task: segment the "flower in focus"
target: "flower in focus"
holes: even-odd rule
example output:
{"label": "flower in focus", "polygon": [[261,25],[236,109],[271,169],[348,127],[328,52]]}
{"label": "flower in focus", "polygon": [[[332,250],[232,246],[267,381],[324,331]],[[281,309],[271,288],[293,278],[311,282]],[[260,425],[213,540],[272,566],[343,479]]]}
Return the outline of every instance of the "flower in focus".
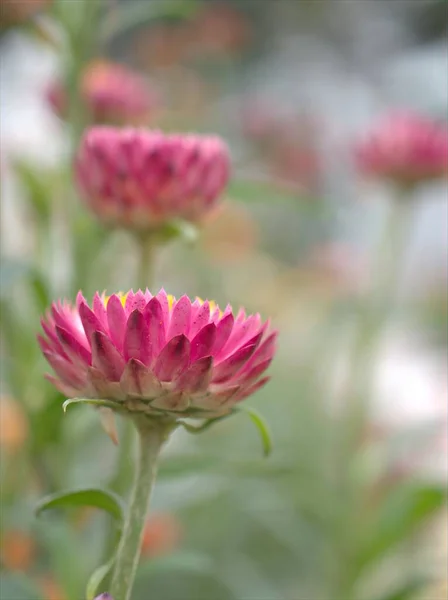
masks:
{"label": "flower in focus", "polygon": [[[137,125],[147,123],[158,103],[155,92],[151,90],[143,78],[121,65],[103,61],[95,61],[88,66],[82,75],[80,87],[80,96],[93,123],[98,123],[122,125],[130,124]],[[68,99],[66,90],[59,81],[50,86],[47,95],[50,105],[59,116],[63,117],[67,114],[68,106]]]}
{"label": "flower in focus", "polygon": [[24,412],[17,401],[8,396],[0,396],[0,448],[11,453],[17,452],[23,445],[28,435],[28,423]]}
{"label": "flower in focus", "polygon": [[26,532],[18,530],[5,531],[1,539],[1,561],[4,568],[10,571],[27,571],[30,567],[36,555],[36,546],[33,538]]}
{"label": "flower in focus", "polygon": [[191,135],[165,135],[161,132],[130,129],[121,130],[108,127],[94,127],[85,134],[81,142],[76,161],[76,174],[79,185],[88,204],[101,220],[109,224],[145,230],[157,227],[174,219],[181,219],[197,222],[214,207],[227,182],[229,174],[229,155],[226,147],[220,138]]}
{"label": "flower in focus", "polygon": [[259,314],[247,316],[242,308],[236,316],[229,305],[223,312],[215,303],[198,299],[192,301],[185,295],[178,300],[161,290],[155,297],[148,290],[114,295],[109,297],[95,293],[91,309],[80,292],[75,306],[59,302],[53,305],[51,311],[41,322],[46,336],[37,336],[42,350],[57,376],[47,375],[48,379],[69,398],[78,397],[107,400],[110,407],[122,412],[137,411],[153,415],[211,417],[228,414],[234,406],[262,387],[270,378],[263,375],[271,362],[275,351],[277,332],[270,332],[269,322],[263,323]]}
{"label": "flower in focus", "polygon": [[141,552],[143,557],[150,557],[161,556],[169,554],[178,547],[182,534],[182,530],[179,521],[172,515],[168,513],[152,514],[147,520],[145,526],[143,536]]}
{"label": "flower in focus", "polygon": [[113,600],[112,596],[110,594],[106,593],[103,593],[101,594],[94,599],[96,600]]}
{"label": "flower in focus", "polygon": [[403,112],[390,114],[383,118],[355,148],[355,158],[360,171],[365,175],[384,179],[406,188],[420,183],[445,177],[448,172],[448,133],[446,125],[437,123],[417,114]]}

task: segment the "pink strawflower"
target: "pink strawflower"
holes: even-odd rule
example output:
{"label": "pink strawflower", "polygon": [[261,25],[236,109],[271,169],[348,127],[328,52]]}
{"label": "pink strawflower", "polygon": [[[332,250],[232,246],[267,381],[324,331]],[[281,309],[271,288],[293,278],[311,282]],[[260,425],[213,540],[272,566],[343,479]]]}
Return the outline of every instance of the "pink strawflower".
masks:
{"label": "pink strawflower", "polygon": [[[88,66],[82,76],[80,86],[80,95],[92,122],[97,123],[121,125],[146,124],[158,106],[158,96],[142,77],[121,65],[103,61],[95,61]],[[68,100],[67,93],[62,83],[56,82],[50,86],[47,95],[48,100],[55,113],[62,117],[66,116],[68,108]]]}
{"label": "pink strawflower", "polygon": [[112,401],[118,411],[139,411],[151,414],[165,414],[188,416],[219,416],[263,386],[270,378],[263,375],[271,362],[275,351],[277,332],[270,330],[269,322],[262,323],[259,313],[248,317],[242,309],[235,317],[229,305],[223,312],[214,303],[197,299],[193,302],[185,295],[178,300],[161,290],[155,297],[148,290],[114,295],[109,297],[95,293],[91,309],[80,292],[75,306],[58,302],[41,322],[45,335],[38,338],[42,350],[57,376],[48,375],[48,379],[67,397],[99,398]]}
{"label": "pink strawflower", "polygon": [[76,161],[76,174],[79,186],[88,204],[101,220],[113,225],[141,229],[150,229],[174,219],[184,219],[190,221],[198,221],[216,205],[218,197],[226,185],[229,175],[229,156],[226,146],[219,138],[193,135],[166,135],[158,131],[94,127],[87,131],[81,142]]}
{"label": "pink strawflower", "polygon": [[448,133],[446,124],[439,124],[419,115],[407,112],[389,114],[377,123],[365,139],[360,142],[355,150],[355,157],[360,171],[365,175],[388,180],[403,187],[408,187],[427,181],[445,177],[448,172]]}

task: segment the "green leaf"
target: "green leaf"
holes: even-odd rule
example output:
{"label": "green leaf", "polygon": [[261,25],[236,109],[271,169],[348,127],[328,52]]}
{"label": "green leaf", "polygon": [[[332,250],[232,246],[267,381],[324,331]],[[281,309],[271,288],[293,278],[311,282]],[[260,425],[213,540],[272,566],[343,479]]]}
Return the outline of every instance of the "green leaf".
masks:
{"label": "green leaf", "polygon": [[53,494],[45,497],[39,502],[35,509],[36,517],[48,509],[75,506],[89,506],[101,509],[109,513],[117,522],[121,528],[124,520],[124,507],[121,498],[112,492],[98,488],[87,488]]}
{"label": "green leaf", "polygon": [[115,561],[115,555],[110,561],[102,565],[95,570],[90,577],[86,589],[86,600],[94,600],[100,585],[111,569]]}
{"label": "green leaf", "polygon": [[77,398],[68,399],[63,403],[62,407],[64,412],[66,412],[69,406],[73,404],[87,404],[95,406],[112,408],[116,408],[116,403],[109,401],[101,399]]}
{"label": "green leaf", "polygon": [[14,165],[15,170],[20,182],[25,189],[27,197],[31,205],[40,219],[47,220],[51,212],[51,193],[49,189],[48,173],[44,176],[36,169],[22,161],[16,161]]}
{"label": "green leaf", "polygon": [[232,408],[234,412],[245,412],[249,417],[253,423],[257,428],[261,438],[263,448],[263,452],[266,457],[271,453],[272,449],[272,440],[269,428],[267,423],[263,417],[255,409],[248,407],[242,406]]}
{"label": "green leaf", "polygon": [[382,557],[386,553],[409,536],[428,518],[444,507],[447,499],[447,490],[438,485],[409,483],[398,486],[389,493],[379,508],[378,512],[371,525],[366,532],[365,541],[358,553],[358,572],[367,565]]}

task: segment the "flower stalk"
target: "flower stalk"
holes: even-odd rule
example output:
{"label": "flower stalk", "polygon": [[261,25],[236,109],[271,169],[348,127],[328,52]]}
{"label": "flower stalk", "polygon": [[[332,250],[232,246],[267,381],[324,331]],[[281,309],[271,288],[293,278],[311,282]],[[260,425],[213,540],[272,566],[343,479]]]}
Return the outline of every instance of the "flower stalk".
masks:
{"label": "flower stalk", "polygon": [[150,420],[141,417],[134,420],[138,434],[138,452],[134,483],[130,499],[122,536],[118,547],[111,584],[111,594],[115,600],[130,600],[131,593],[139,560],[144,529],[150,496],[156,478],[158,457],[162,446],[173,428],[173,421],[165,422],[158,420]]}
{"label": "flower stalk", "polygon": [[157,239],[150,233],[142,233],[136,236],[138,244],[139,254],[137,277],[136,281],[139,288],[143,290],[149,288],[153,285],[154,267],[155,252],[157,243]]}

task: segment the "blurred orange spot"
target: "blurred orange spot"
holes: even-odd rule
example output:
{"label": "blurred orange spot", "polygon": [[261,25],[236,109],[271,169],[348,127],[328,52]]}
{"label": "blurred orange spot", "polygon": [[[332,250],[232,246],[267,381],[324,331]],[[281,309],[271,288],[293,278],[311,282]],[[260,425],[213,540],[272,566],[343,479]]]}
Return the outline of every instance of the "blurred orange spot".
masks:
{"label": "blurred orange spot", "polygon": [[22,447],[28,435],[28,423],[24,412],[18,402],[8,396],[2,396],[0,399],[0,447],[6,451],[12,452],[16,451]]}
{"label": "blurred orange spot", "polygon": [[196,42],[198,53],[206,49],[208,52],[229,54],[241,51],[249,44],[252,38],[252,32],[250,23],[243,13],[227,4],[223,2],[213,2],[204,4],[198,14],[194,24],[195,34],[194,38]]}
{"label": "blurred orange spot", "polygon": [[250,214],[245,208],[230,204],[226,204],[216,212],[214,220],[209,220],[204,229],[201,241],[207,254],[214,262],[223,263],[232,263],[252,254],[256,246],[258,238],[258,233],[256,223]]}
{"label": "blurred orange spot", "polygon": [[39,579],[39,586],[46,600],[66,600],[66,596],[61,588],[57,582],[49,575],[45,575]]}
{"label": "blurred orange spot", "polygon": [[162,556],[170,553],[178,547],[182,536],[182,530],[180,522],[172,515],[167,513],[155,513],[148,518],[145,527],[142,544],[142,556],[147,557]]}
{"label": "blurred orange spot", "polygon": [[7,570],[14,571],[24,571],[28,570],[34,559],[36,550],[34,539],[28,533],[18,530],[9,530],[4,533],[1,540],[1,549],[0,551],[2,564]]}

